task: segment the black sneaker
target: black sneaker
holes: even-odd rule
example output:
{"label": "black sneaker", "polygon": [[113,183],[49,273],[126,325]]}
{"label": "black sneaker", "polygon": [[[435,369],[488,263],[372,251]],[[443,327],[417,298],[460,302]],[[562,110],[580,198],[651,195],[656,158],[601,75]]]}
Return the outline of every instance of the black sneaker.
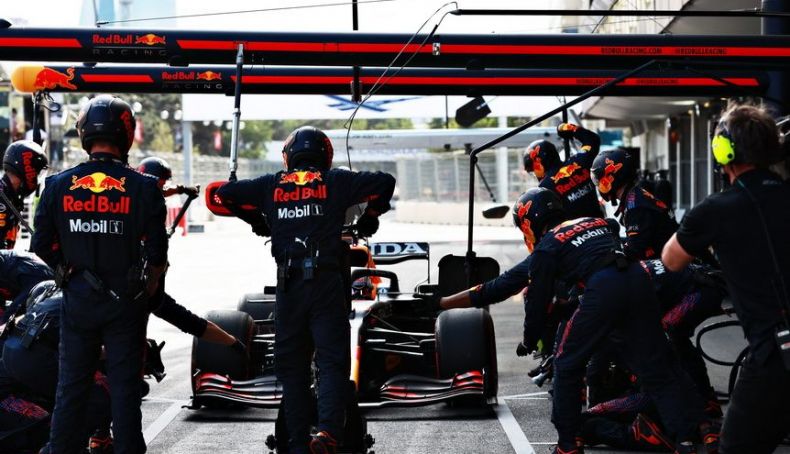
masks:
{"label": "black sneaker", "polygon": [[337,450],[337,443],[333,437],[328,433],[324,431],[322,431],[313,436],[309,446],[311,454],[336,454]]}
{"label": "black sneaker", "polygon": [[700,429],[702,440],[708,454],[717,454],[719,447],[719,439],[721,428],[720,424],[713,422],[703,423]]}
{"label": "black sneaker", "polygon": [[648,416],[639,413],[629,429],[634,439],[637,443],[647,445],[652,448],[664,448],[667,450],[672,450],[673,444],[665,435],[657,423],[653,422]]}
{"label": "black sneaker", "polygon": [[112,436],[111,438],[109,435],[104,437],[92,436],[89,440],[89,454],[111,454],[114,452]]}
{"label": "black sneaker", "polygon": [[679,443],[675,444],[675,449],[674,454],[697,454],[696,444],[691,441],[684,441]]}
{"label": "black sneaker", "polygon": [[555,446],[553,451],[551,452],[554,454],[584,454],[584,451],[583,446],[577,446],[566,449],[563,449],[558,446]]}

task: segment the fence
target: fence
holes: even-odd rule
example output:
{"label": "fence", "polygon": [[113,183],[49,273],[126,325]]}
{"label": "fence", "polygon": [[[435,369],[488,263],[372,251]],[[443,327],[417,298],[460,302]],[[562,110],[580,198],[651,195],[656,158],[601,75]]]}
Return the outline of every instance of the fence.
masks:
{"label": "fence", "polygon": [[[428,155],[404,157],[397,160],[397,175],[400,200],[432,202],[449,202],[466,203],[468,199],[469,175],[469,156],[462,152],[453,153],[436,153]],[[477,201],[489,201],[490,197],[483,178],[488,184],[492,193],[496,195],[502,183],[497,179],[496,164],[496,154],[491,151],[477,155],[480,169],[475,180],[475,193]],[[507,151],[507,183],[508,200],[504,202],[516,200],[520,193],[529,187],[533,187],[538,183],[534,178],[525,174],[521,169],[522,151],[517,149]]]}

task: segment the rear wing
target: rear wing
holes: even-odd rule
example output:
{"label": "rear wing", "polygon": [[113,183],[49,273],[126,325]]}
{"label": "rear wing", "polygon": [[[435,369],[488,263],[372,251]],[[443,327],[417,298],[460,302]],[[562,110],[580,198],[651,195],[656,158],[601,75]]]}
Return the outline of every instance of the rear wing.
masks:
{"label": "rear wing", "polygon": [[377,265],[390,265],[415,260],[425,260],[430,261],[430,252],[429,243],[423,242],[386,242],[382,243],[374,243],[370,244],[372,257]]}

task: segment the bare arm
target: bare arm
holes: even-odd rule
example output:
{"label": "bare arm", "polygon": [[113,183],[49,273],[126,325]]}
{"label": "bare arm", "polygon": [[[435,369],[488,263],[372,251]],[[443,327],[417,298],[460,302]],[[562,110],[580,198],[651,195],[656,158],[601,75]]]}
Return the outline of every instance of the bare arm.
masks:
{"label": "bare arm", "polygon": [[662,261],[669,270],[677,272],[689,265],[694,258],[694,256],[690,255],[680,244],[677,239],[677,234],[673,234],[673,235],[664,246],[661,256]]}

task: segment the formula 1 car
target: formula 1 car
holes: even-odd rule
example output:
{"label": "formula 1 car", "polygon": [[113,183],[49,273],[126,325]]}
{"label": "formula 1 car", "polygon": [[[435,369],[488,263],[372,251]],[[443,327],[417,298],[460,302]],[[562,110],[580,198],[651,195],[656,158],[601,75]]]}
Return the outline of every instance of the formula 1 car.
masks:
{"label": "formula 1 car", "polygon": [[[415,260],[430,261],[429,245],[425,243],[364,243],[353,237],[349,255],[351,347],[351,368],[350,385],[355,388],[356,401],[349,404],[344,451],[365,453],[374,440],[365,432],[366,424],[358,408],[423,406],[443,402],[484,405],[496,402],[497,386],[496,344],[492,318],[486,310],[473,308],[448,310],[437,314],[425,314],[415,309],[422,301],[411,293],[401,293],[397,274],[378,267]],[[192,351],[192,408],[213,407],[230,404],[262,408],[279,408],[283,390],[274,373],[274,322],[275,288],[266,286],[263,293],[245,294],[239,301],[237,310],[211,311],[206,317],[249,345],[249,355],[245,357],[196,339]],[[281,410],[275,435],[266,442],[270,449],[287,453]],[[440,261],[440,284],[418,287],[419,292],[443,292],[442,279],[452,279],[441,271],[447,260]],[[382,278],[389,281],[388,287],[382,286]]]}

